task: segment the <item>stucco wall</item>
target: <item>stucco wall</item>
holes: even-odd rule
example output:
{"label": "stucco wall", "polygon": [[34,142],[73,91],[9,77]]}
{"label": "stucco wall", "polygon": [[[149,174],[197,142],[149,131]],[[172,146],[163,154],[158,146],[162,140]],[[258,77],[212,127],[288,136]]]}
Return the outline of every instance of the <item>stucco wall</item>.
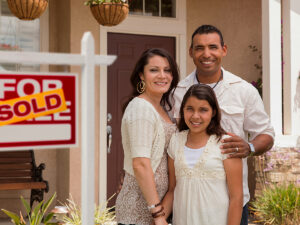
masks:
{"label": "stucco wall", "polygon": [[[224,68],[240,76],[248,81],[256,80],[259,76],[259,71],[255,68],[254,64],[261,64],[258,52],[252,52],[248,46],[251,45],[255,45],[261,51],[261,0],[212,0],[208,1],[198,0],[187,0],[187,48],[189,48],[191,41],[191,35],[197,27],[203,24],[211,24],[219,28],[224,36],[224,40],[228,47],[228,53],[224,60],[223,64]],[[187,70],[189,74],[194,68],[194,64],[187,54]]]}
{"label": "stucco wall", "polygon": [[[81,49],[81,40],[84,32],[88,31],[92,32],[92,34],[95,40],[95,53],[98,54],[100,53],[100,29],[98,24],[91,14],[89,7],[84,5],[85,0],[72,0],[70,6],[71,11],[70,12],[71,23],[70,26],[71,27],[70,34],[70,49],[71,53],[80,53]],[[80,177],[81,171],[81,155],[80,148],[70,149],[70,192],[76,202],[80,203],[81,189],[81,181]],[[95,109],[96,107],[95,116],[95,139],[96,137],[95,146],[96,151],[95,156],[95,195],[96,202],[98,198],[98,186],[99,157],[99,108],[100,104],[99,99],[99,87],[100,85],[99,80],[100,68],[96,66],[95,71]],[[71,67],[71,72],[81,74],[81,67]]]}

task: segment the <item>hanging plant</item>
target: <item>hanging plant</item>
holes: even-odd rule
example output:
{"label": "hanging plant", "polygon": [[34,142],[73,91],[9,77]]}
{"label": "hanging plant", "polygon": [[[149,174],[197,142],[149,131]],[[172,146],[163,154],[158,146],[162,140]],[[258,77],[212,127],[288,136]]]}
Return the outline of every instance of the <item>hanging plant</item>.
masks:
{"label": "hanging plant", "polygon": [[33,20],[40,17],[46,9],[48,5],[48,0],[7,0],[8,6],[11,12],[17,17],[22,20]]}
{"label": "hanging plant", "polygon": [[89,0],[84,3],[89,6],[94,17],[98,22],[100,24],[104,26],[114,26],[120,24],[127,16],[129,11],[128,0]]}

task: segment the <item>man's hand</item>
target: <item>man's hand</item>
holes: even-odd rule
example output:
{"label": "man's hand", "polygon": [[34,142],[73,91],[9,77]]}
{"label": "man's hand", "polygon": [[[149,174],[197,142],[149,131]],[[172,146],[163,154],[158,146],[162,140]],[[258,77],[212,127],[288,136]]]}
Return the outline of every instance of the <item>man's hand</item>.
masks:
{"label": "man's hand", "polygon": [[226,154],[230,153],[228,156],[228,158],[243,158],[247,157],[250,153],[250,148],[247,142],[240,137],[235,135],[235,134],[230,133],[226,133],[231,137],[221,140],[222,144],[221,146],[222,154]]}

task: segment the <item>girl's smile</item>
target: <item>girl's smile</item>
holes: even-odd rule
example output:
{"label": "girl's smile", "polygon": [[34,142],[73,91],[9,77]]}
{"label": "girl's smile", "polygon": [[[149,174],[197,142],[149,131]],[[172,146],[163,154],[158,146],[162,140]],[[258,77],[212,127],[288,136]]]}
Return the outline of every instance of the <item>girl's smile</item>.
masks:
{"label": "girl's smile", "polygon": [[209,125],[214,114],[212,108],[206,100],[200,100],[197,98],[193,96],[192,96],[188,98],[184,107],[184,118],[185,122],[189,128],[191,133],[201,133],[206,134],[206,129]]}

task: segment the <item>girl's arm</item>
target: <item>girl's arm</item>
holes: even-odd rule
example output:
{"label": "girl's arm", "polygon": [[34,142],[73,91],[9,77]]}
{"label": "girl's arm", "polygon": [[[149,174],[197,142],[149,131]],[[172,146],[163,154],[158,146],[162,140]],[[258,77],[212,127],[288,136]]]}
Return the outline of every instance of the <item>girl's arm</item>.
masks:
{"label": "girl's arm", "polygon": [[175,172],[174,161],[169,155],[168,158],[168,168],[169,184],[168,191],[164,197],[162,201],[162,205],[164,206],[164,211],[166,215],[165,217],[168,218],[172,211],[173,205],[174,194],[174,190],[176,185],[176,181]]}
{"label": "girl's arm", "polygon": [[[151,162],[149,158],[141,157],[136,157],[138,158],[133,158],[133,168],[135,176],[136,179],[142,192],[145,199],[148,205],[148,206],[153,205],[154,205],[160,202],[160,200],[158,194],[156,190],[156,186],[153,171],[151,166]],[[154,219],[155,225],[167,225],[167,223],[165,219],[165,217],[159,217]],[[161,209],[161,206],[151,209],[151,213],[155,213]]]}
{"label": "girl's arm", "polygon": [[243,206],[243,178],[242,171],[243,169],[242,164],[242,160],[239,158],[228,158],[223,161],[224,167],[226,174],[227,183],[229,194],[229,205],[228,214],[227,225],[240,225]]}

